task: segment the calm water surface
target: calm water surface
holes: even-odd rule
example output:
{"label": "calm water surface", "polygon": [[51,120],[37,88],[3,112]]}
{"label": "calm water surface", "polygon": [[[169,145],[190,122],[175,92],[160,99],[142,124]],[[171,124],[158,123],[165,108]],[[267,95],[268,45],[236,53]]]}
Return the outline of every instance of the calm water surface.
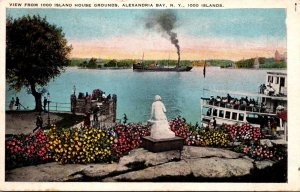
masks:
{"label": "calm water surface", "polygon": [[[191,72],[184,72],[180,73],[172,72],[133,72],[132,69],[120,70],[91,70],[85,69],[67,68],[66,71],[49,83],[47,87],[51,96],[51,101],[55,102],[70,103],[70,95],[73,91],[73,85],[76,85],[76,93],[81,92],[87,92],[91,93],[93,89],[99,88],[108,94],[114,93],[118,96],[117,107],[117,118],[121,120],[125,112],[130,122],[145,122],[149,119],[151,106],[154,96],[157,94],[161,96],[167,110],[167,116],[169,119],[180,115],[186,118],[188,122],[196,123],[200,121],[200,97],[208,97],[211,95],[221,95],[225,96],[226,94],[206,91],[202,89],[215,89],[239,91],[253,92],[257,92],[260,84],[265,82],[265,76],[268,70],[238,69],[223,69],[212,67],[208,67],[206,71],[206,78],[203,77],[203,68],[193,68]],[[32,95],[28,95],[25,89],[18,93],[11,91],[6,86],[6,109],[8,109],[8,104],[11,97],[19,97],[22,105],[30,108],[34,108],[34,99]]]}

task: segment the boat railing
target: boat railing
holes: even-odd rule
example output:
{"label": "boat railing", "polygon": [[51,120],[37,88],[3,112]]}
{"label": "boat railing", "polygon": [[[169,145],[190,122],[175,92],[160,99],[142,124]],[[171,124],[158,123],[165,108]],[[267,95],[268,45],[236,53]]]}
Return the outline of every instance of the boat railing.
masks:
{"label": "boat railing", "polygon": [[270,108],[269,108],[265,106],[262,107],[258,105],[250,104],[251,105],[243,104],[238,104],[238,105],[226,102],[218,101],[212,101],[208,98],[201,98],[204,106],[205,105],[206,105],[218,107],[230,109],[242,111],[252,112],[263,113],[273,113]]}

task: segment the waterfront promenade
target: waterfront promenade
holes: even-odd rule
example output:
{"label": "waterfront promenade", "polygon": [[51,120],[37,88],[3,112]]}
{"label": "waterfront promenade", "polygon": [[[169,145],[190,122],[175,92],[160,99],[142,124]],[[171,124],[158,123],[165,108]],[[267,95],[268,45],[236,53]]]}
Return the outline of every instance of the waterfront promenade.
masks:
{"label": "waterfront promenade", "polygon": [[[33,129],[36,127],[36,117],[39,113],[38,112],[30,111],[15,111],[11,112],[6,112],[5,117],[5,133],[6,135],[13,134],[27,134],[32,133]],[[55,122],[60,120],[63,118],[55,114],[50,112],[50,122]],[[48,114],[43,112],[42,111],[41,115],[43,119],[44,125],[46,125],[48,120]]]}

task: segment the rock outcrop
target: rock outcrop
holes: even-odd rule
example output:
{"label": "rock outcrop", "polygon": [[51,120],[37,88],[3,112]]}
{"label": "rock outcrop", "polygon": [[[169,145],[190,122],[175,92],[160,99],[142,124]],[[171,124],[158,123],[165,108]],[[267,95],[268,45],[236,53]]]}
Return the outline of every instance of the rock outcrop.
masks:
{"label": "rock outcrop", "polygon": [[102,181],[106,182],[127,181],[160,181],[161,178],[165,181],[172,181],[179,178],[188,178],[197,181],[197,179],[204,179],[242,177],[250,175],[255,170],[262,170],[271,166],[276,162],[270,161],[262,161],[258,162],[241,154],[227,150],[215,148],[184,146],[183,151],[169,151],[157,153],[150,152],[141,148],[132,150],[127,156],[122,157],[118,163],[106,164],[90,164],[86,165],[78,164],[73,164],[61,165],[55,162],[33,166],[29,166],[6,171],[5,181],[27,181],[36,182],[41,181],[45,182],[54,181]]}

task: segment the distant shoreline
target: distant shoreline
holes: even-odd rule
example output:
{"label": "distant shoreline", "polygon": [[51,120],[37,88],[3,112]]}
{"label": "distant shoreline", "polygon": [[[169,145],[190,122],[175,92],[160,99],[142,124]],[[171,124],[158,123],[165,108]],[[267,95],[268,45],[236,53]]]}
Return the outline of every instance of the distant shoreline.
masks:
{"label": "distant shoreline", "polygon": [[[78,69],[86,69],[101,70],[112,70],[127,69],[132,69],[132,67],[110,67],[96,68],[89,68],[79,67],[73,66],[76,67]],[[71,67],[73,67],[72,65]]]}
{"label": "distant shoreline", "polygon": [[[287,70],[287,68],[232,68],[228,67],[228,68],[225,67],[223,68],[219,66],[207,66],[207,68],[213,68],[228,69],[229,71],[229,69],[233,70],[231,69],[240,70]],[[68,66],[67,68],[85,69],[92,70],[119,70],[132,69],[132,67],[112,67],[96,68],[86,68],[75,66]],[[203,66],[193,66],[193,68],[203,68]]]}

